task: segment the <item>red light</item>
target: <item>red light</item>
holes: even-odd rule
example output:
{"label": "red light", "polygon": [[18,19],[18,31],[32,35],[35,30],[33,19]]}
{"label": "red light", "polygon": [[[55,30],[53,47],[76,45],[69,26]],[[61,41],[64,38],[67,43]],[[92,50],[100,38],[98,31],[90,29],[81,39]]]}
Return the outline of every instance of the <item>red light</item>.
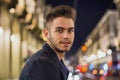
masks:
{"label": "red light", "polygon": [[87,71],[87,67],[85,66],[83,66],[81,70],[81,72],[86,72]]}
{"label": "red light", "polygon": [[76,70],[84,73],[85,72],[88,70],[86,65],[84,66],[83,66],[79,64],[76,68]]}
{"label": "red light", "polygon": [[112,66],[112,61],[109,61],[108,64],[108,66]]}

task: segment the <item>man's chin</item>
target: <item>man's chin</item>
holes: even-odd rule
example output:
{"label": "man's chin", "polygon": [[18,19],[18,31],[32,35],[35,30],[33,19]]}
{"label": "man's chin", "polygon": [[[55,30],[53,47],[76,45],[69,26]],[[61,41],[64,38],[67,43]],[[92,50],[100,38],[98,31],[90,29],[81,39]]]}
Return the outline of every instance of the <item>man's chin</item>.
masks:
{"label": "man's chin", "polygon": [[58,51],[62,52],[66,52],[70,51],[70,47],[62,47],[60,48],[59,46]]}
{"label": "man's chin", "polygon": [[64,53],[69,51],[69,49],[61,49],[56,51],[59,51],[57,52]]}
{"label": "man's chin", "polygon": [[71,49],[65,49],[62,51],[67,52]]}

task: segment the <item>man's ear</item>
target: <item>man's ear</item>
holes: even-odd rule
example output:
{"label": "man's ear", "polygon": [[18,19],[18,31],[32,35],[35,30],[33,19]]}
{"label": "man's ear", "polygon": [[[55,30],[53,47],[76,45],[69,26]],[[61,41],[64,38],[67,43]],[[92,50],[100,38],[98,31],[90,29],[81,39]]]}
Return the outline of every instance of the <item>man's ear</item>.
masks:
{"label": "man's ear", "polygon": [[44,28],[43,30],[43,34],[46,39],[48,38],[49,33],[48,29]]}

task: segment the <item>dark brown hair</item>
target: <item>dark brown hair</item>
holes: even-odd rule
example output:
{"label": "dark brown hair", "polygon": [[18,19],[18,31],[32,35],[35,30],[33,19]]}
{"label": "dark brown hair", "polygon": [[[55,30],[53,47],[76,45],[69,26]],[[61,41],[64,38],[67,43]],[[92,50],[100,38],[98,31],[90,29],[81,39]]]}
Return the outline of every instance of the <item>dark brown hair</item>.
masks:
{"label": "dark brown hair", "polygon": [[53,21],[55,18],[60,17],[71,18],[75,23],[76,17],[76,10],[73,8],[69,6],[65,5],[62,5],[54,7],[51,11],[50,9],[50,12],[46,15],[45,20],[45,21],[46,28],[48,23]]}

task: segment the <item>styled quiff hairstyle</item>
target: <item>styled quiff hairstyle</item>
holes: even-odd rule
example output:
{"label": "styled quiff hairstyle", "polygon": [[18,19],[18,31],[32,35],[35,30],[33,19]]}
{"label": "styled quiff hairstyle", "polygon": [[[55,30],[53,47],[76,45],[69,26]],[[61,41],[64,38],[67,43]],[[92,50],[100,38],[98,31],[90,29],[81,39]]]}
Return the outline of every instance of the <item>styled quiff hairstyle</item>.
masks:
{"label": "styled quiff hairstyle", "polygon": [[51,26],[50,25],[49,23],[53,21],[55,18],[60,17],[71,18],[75,23],[76,17],[76,10],[73,8],[69,6],[65,5],[62,5],[54,7],[51,11],[50,9],[50,12],[46,15],[45,20],[45,27]]}

